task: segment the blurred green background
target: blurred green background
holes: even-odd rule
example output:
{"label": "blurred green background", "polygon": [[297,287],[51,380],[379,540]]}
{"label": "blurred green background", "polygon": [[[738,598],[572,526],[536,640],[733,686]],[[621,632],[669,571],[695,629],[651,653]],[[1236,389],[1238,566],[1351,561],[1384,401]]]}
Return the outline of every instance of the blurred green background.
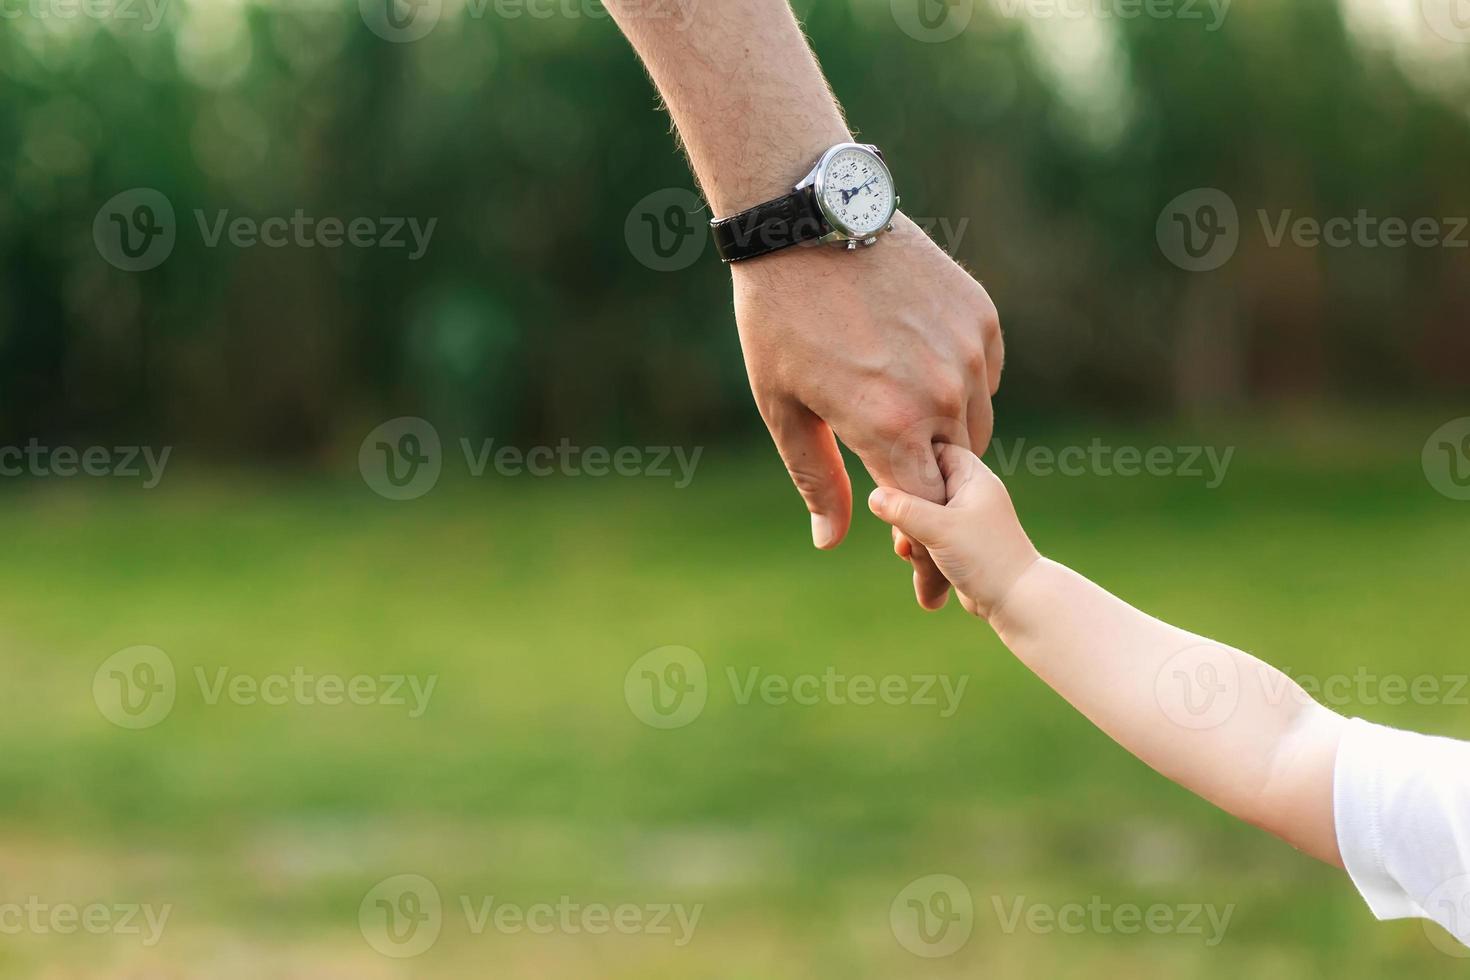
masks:
{"label": "blurred green background", "polygon": [[[0,754],[0,972],[45,977],[815,977],[1440,976],[1459,966],[1416,922],[1376,925],[1344,877],[1215,812],[1127,757],[1015,663],[981,623],[917,611],[883,529],[864,516],[839,552],[813,553],[805,516],[751,406],[722,269],[710,249],[666,273],[636,239],[641,203],[693,185],[639,65],[600,8],[576,4],[544,17],[449,3],[427,37],[394,44],[354,4],[194,2],[74,17],[26,0],[0,22],[0,446],[172,446],[164,480],[0,477],[0,659],[9,669]],[[1153,614],[1252,651],[1297,675],[1463,678],[1467,504],[1424,455],[1470,393],[1470,251],[1452,247],[1273,247],[1256,215],[1436,217],[1470,215],[1470,49],[1435,32],[1436,8],[1383,0],[1242,3],[1203,17],[1043,16],[996,0],[951,41],[924,44],[886,0],[796,4],[853,125],[890,155],[910,214],[929,220],[997,300],[1010,351],[996,434],[1002,445],[1233,448],[1225,480],[1016,471],[1007,481],[1038,544]],[[290,216],[438,219],[424,257],[376,248],[206,247],[192,215]],[[652,477],[467,475],[459,438],[503,444],[702,448],[690,485]],[[473,932],[458,901],[557,902],[703,905],[692,942],[656,935]],[[738,703],[725,673],[820,674],[830,667],[850,675],[937,674],[969,680],[953,716],[919,705]],[[423,716],[389,705],[207,703],[195,673],[436,676]],[[1222,943],[1190,934],[1005,930],[994,903],[1060,906],[1235,906]],[[375,425],[404,414],[430,419],[444,441],[444,478],[418,500],[386,501],[359,473],[358,448]],[[406,872],[432,879],[446,904],[441,936],[422,956],[395,960],[371,948],[358,908],[377,882]],[[686,727],[658,731],[629,710],[624,677],[644,653],[671,644],[695,650],[709,669],[708,706]],[[951,957],[915,957],[889,927],[890,905],[911,880],[956,875],[974,896],[974,935]],[[179,676],[173,710],[141,731],[110,724],[92,690],[106,658],[138,644],[165,650]],[[1169,202],[1198,187],[1224,190],[1239,211],[1239,248],[1220,268],[1194,274],[1174,264],[1155,233]],[[155,269],[119,270],[93,239],[99,209],[134,187],[158,190],[177,212],[177,244]],[[162,940],[8,927],[4,907],[41,902],[171,905]],[[1392,705],[1370,683],[1331,706],[1378,721],[1470,737],[1465,695]]]}

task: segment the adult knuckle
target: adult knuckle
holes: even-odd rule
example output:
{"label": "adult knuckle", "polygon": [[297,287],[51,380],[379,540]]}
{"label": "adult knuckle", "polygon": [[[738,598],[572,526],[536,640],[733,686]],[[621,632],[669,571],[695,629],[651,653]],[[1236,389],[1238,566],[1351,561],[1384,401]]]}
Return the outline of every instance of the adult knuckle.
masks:
{"label": "adult knuckle", "polygon": [[933,384],[930,391],[930,402],[937,417],[948,418],[956,417],[964,411],[967,395],[967,386],[962,378],[947,373],[940,376]]}
{"label": "adult knuckle", "polygon": [[987,355],[983,346],[977,345],[969,347],[962,356],[965,376],[972,379],[985,376],[987,368]]}

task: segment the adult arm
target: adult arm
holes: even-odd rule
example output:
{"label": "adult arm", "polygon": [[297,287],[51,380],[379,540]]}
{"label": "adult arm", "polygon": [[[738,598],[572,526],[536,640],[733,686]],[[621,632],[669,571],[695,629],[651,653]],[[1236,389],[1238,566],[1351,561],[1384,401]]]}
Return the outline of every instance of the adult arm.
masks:
{"label": "adult arm", "polygon": [[[950,442],[984,451],[992,431],[991,396],[998,387],[1004,353],[997,314],[985,290],[902,214],[878,246],[849,253],[827,248],[802,248],[731,265],[736,317],[755,402],[811,515],[812,540],[818,548],[834,548],[848,532],[852,510],[851,487],[837,443],[838,437],[856,454],[874,479],[933,500],[943,500],[943,484],[934,461],[934,444]],[[667,106],[715,216],[724,217],[789,192],[827,146],[853,138],[787,0],[607,0],[607,7],[646,65]],[[921,606],[942,606],[950,587],[921,548],[913,549],[915,590]]]}

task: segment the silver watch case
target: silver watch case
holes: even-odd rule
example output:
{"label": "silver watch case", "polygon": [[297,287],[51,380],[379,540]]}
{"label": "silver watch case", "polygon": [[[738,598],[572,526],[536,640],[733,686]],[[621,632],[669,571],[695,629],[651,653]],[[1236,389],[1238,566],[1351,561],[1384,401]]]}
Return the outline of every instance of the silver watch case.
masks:
{"label": "silver watch case", "polygon": [[825,182],[830,161],[839,152],[850,149],[858,149],[870,153],[889,181],[889,186],[897,188],[880,150],[875,145],[846,142],[834,145],[825,151],[812,170],[794,189],[798,191],[813,187],[817,206],[824,219],[833,230],[816,241],[849,250],[875,245],[880,236],[894,230],[893,219],[901,200],[896,193],[884,226],[880,231],[864,236],[854,232],[829,210],[825,200]]}

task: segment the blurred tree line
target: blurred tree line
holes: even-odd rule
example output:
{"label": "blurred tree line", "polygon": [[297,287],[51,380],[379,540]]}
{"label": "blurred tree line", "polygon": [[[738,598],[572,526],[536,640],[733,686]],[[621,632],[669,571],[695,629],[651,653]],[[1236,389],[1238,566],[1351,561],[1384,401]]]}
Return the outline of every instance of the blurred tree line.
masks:
{"label": "blurred tree line", "polygon": [[[545,19],[455,7],[422,41],[392,44],[368,29],[356,5],[314,0],[244,3],[171,0],[156,30],[118,18],[36,16],[31,5],[0,23],[0,439],[135,437],[212,446],[222,452],[293,459],[351,443],[393,414],[423,414],[450,431],[526,439],[715,438],[756,428],[722,269],[712,251],[676,274],[648,269],[623,241],[630,208],[655,189],[694,186],[645,75],[611,21],[594,5]],[[853,126],[890,154],[909,214],[936,219],[997,301],[1010,345],[1004,409],[1015,413],[1219,411],[1296,399],[1388,400],[1465,392],[1470,373],[1470,250],[1270,247],[1254,214],[1439,217],[1470,214],[1467,47],[1431,40],[1418,50],[1357,29],[1333,0],[1269,0],[1233,6],[1217,31],[1183,18],[1032,17],[996,0],[954,41],[922,44],[898,28],[888,0],[810,0],[797,6]],[[428,254],[411,262],[403,249],[204,246],[192,214],[438,218]],[[1240,248],[1220,270],[1192,274],[1169,263],[1154,236],[1161,207],[1200,186],[1224,189],[1240,209]],[[126,273],[101,260],[91,234],[99,206],[134,186],[160,190],[177,210],[178,244],[158,269]]]}

